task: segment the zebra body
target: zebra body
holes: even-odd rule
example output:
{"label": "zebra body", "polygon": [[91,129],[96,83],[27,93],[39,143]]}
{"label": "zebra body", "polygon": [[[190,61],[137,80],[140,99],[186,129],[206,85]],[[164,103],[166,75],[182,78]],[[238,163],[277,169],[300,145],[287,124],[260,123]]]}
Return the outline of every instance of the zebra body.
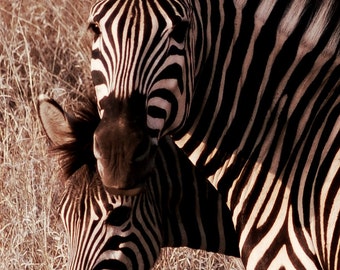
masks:
{"label": "zebra body", "polygon": [[98,1],[92,8],[89,21],[95,35],[91,68],[100,109],[105,113],[105,105],[100,102],[104,97],[112,95],[119,99],[129,99],[132,94],[137,92],[145,96],[145,120],[152,143],[156,144],[160,136],[170,133],[172,137],[196,165],[224,196],[233,215],[233,219],[240,241],[241,256],[248,269],[339,269],[340,205],[339,157],[340,153],[339,86],[340,67],[339,46],[340,33],[339,18],[339,5],[336,1],[284,0],[242,1],[173,0],[149,1]]}
{"label": "zebra body", "polygon": [[69,178],[59,207],[59,211],[69,238],[69,269],[147,269],[151,268],[158,256],[162,246],[185,246],[239,256],[238,241],[231,219],[231,215],[222,197],[210,183],[202,177],[180,149],[167,137],[160,140],[158,149],[155,155],[155,167],[146,178],[143,190],[134,196],[118,194],[105,187],[105,183],[96,169],[96,161],[92,148],[94,132],[100,121],[96,107],[87,104],[73,115],[65,112],[55,101],[44,96],[39,100],[39,116],[46,132],[56,152],[59,156],[65,176]]}
{"label": "zebra body", "polygon": [[[190,113],[184,129],[173,136],[196,165],[204,170],[205,174],[226,198],[227,203],[233,214],[233,220],[240,238],[241,257],[247,269],[339,269],[340,240],[340,183],[339,179],[340,131],[339,105],[340,100],[339,15],[339,7],[328,1],[313,5],[309,2],[266,1],[258,2],[250,1],[241,5],[235,4],[235,14],[223,36],[229,35],[217,49],[219,54],[216,66],[224,68],[223,79],[211,76],[209,66],[194,93]],[[229,49],[221,52],[221,48]]]}

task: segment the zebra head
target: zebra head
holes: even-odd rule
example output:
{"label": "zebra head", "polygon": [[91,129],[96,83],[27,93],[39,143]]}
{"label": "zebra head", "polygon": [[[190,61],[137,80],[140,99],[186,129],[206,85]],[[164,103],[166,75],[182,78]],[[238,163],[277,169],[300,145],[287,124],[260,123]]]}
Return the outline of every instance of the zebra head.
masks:
{"label": "zebra head", "polygon": [[[119,118],[124,122],[122,117],[137,114],[145,118],[145,128],[135,127],[130,136],[130,128],[121,129],[120,134],[129,145],[130,149],[125,163],[132,163],[133,150],[139,147],[141,141],[145,148],[146,134],[150,139],[153,145],[157,145],[160,137],[180,128],[184,123],[191,101],[191,94],[193,86],[193,73],[192,49],[190,35],[192,8],[189,1],[173,1],[169,0],[159,1],[149,0],[145,1],[135,0],[130,1],[120,0],[97,1],[91,10],[89,20],[89,28],[94,34],[92,50],[91,70],[101,116],[106,119],[106,127],[102,126],[103,133],[111,135],[111,131],[103,129],[110,129],[117,123],[113,111],[117,112],[118,108],[112,108],[117,105],[135,103],[140,110],[126,114],[122,113]],[[136,101],[133,96],[135,92],[144,97]],[[112,137],[108,136],[104,139],[110,141]],[[116,100],[120,100],[121,104],[117,104]],[[135,134],[139,133],[137,140]],[[100,144],[100,138],[96,141]],[[105,145],[111,143],[107,141]]]}
{"label": "zebra head", "polygon": [[[107,269],[150,269],[158,257],[161,246],[185,246],[223,253],[235,256],[239,256],[237,237],[231,219],[231,215],[222,197],[206,179],[202,178],[184,154],[176,146],[168,136],[160,140],[156,153],[155,165],[149,174],[144,176],[145,186],[144,191],[132,196],[122,195],[105,188],[103,179],[96,169],[96,161],[92,148],[95,130],[99,128],[104,119],[100,119],[94,102],[87,104],[73,115],[65,112],[54,100],[41,96],[39,103],[39,115],[45,131],[59,157],[65,175],[68,179],[64,194],[59,207],[61,217],[69,239],[69,266],[70,270]],[[117,102],[123,107],[128,105]]]}

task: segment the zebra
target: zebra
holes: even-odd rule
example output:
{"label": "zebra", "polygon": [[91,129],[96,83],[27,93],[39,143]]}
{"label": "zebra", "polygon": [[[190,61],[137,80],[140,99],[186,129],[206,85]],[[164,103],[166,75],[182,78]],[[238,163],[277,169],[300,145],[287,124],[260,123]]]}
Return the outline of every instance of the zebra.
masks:
{"label": "zebra", "polygon": [[[231,211],[238,236],[242,260],[248,269],[340,269],[340,214],[339,169],[340,165],[339,79],[340,72],[339,41],[340,34],[338,1],[284,0],[219,0],[172,0],[120,1],[100,0],[92,6],[89,18],[89,28],[94,34],[92,49],[91,70],[101,117],[110,122],[109,106],[115,100],[129,100],[137,93],[142,96],[139,107],[146,127],[135,126],[134,132],[145,135],[132,138],[135,149],[149,149],[149,155],[137,159],[152,158],[153,150],[163,136],[169,135],[220,192]],[[142,184],[137,180],[132,183],[122,177],[119,183],[108,181],[104,185],[126,192]],[[114,149],[117,143],[107,140],[112,129],[107,125],[106,137],[97,136],[96,141],[104,141]],[[110,165],[103,163],[101,159],[96,159],[104,179]],[[96,143],[95,156],[101,157],[100,143]],[[134,154],[124,157],[129,165],[134,158]],[[110,157],[113,164],[118,157]]]}
{"label": "zebra", "polygon": [[222,197],[210,183],[202,177],[183,152],[173,142],[167,135],[159,141],[159,146],[155,152],[155,165],[144,178],[144,188],[136,194],[120,193],[105,187],[104,182],[97,169],[93,149],[94,133],[102,121],[99,117],[95,102],[85,101],[83,106],[72,113],[65,112],[59,104],[45,95],[39,97],[38,109],[40,120],[52,146],[53,153],[58,156],[66,182],[65,191],[60,202],[59,211],[69,239],[69,269],[148,269],[152,267],[159,254],[161,247],[166,246],[178,247],[183,246],[217,252],[239,257],[238,241],[229,210],[228,210]]}

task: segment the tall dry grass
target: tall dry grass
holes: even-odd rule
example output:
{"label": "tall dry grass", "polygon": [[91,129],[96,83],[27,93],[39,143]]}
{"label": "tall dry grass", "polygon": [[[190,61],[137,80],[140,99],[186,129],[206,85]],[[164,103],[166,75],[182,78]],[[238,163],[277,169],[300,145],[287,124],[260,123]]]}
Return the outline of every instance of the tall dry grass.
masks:
{"label": "tall dry grass", "polygon": [[[46,140],[37,117],[36,105],[37,97],[40,93],[46,93],[68,107],[77,103],[77,99],[92,89],[89,67],[90,59],[90,39],[86,31],[87,27],[86,23],[91,1],[41,0],[16,0],[2,2],[0,8],[0,181],[0,269],[67,269],[67,240],[60,220],[55,211],[58,203],[58,197],[63,187],[58,179],[58,166],[55,160],[47,154]],[[154,269],[237,269],[238,261],[220,255],[186,249],[164,249]]]}

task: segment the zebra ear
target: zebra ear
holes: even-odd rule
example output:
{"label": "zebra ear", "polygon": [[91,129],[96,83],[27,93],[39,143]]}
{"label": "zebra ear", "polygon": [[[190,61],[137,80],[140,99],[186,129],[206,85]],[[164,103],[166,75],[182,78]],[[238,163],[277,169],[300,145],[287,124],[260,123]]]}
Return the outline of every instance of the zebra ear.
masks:
{"label": "zebra ear", "polygon": [[40,95],[38,105],[38,113],[46,134],[52,143],[56,146],[60,146],[73,141],[72,130],[69,120],[69,116],[67,114],[56,101],[50,98],[45,95]]}

